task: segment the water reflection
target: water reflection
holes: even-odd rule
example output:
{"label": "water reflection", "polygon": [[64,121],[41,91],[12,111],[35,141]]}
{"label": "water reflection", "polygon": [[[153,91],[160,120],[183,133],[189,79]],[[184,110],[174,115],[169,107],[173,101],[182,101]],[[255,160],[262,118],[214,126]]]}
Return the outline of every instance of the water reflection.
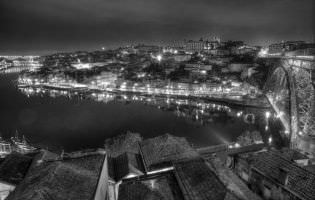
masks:
{"label": "water reflection", "polygon": [[[61,97],[65,97],[69,99],[74,99],[81,100],[86,99],[104,103],[119,102],[127,104],[140,102],[139,103],[157,108],[161,110],[174,113],[177,117],[186,119],[189,121],[200,124],[202,126],[208,126],[220,124],[224,126],[238,122],[246,125],[246,129],[243,134],[260,134],[262,139],[265,144],[272,145],[279,147],[287,144],[282,137],[283,128],[278,119],[278,116],[267,109],[260,109],[252,107],[246,107],[234,106],[226,104],[193,98],[175,98],[171,96],[152,96],[130,93],[115,93],[107,92],[83,91],[62,90],[50,89],[39,87],[20,87],[19,90],[28,97],[35,96],[43,97],[48,96],[54,98]],[[216,137],[220,139],[222,143],[230,143],[218,133]],[[235,130],[235,132],[239,132],[239,130]]]}

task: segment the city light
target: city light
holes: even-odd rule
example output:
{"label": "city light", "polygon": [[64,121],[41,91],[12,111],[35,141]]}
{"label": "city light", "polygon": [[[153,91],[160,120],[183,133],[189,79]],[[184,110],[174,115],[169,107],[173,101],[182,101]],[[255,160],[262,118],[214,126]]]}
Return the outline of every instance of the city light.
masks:
{"label": "city light", "polygon": [[202,70],[201,72],[200,70],[201,74],[207,74],[207,71],[206,70]]}
{"label": "city light", "polygon": [[268,139],[268,143],[271,144],[273,140],[272,139],[271,135]]}
{"label": "city light", "polygon": [[266,111],[265,114],[266,118],[269,119],[271,115],[272,114],[268,111]]}
{"label": "city light", "polygon": [[158,54],[160,55],[157,55],[156,59],[160,62],[162,59],[162,55]]}
{"label": "city light", "polygon": [[266,57],[268,55],[269,49],[270,48],[265,47],[263,48],[262,48],[258,54],[259,57]]}
{"label": "city light", "polygon": [[240,117],[242,115],[242,111],[238,111],[240,112],[237,112],[237,117]]}
{"label": "city light", "polygon": [[281,118],[284,114],[284,113],[285,112],[281,111],[277,114],[276,115],[277,118]]}
{"label": "city light", "polygon": [[301,131],[299,131],[298,134],[299,136],[303,136],[303,132]]}

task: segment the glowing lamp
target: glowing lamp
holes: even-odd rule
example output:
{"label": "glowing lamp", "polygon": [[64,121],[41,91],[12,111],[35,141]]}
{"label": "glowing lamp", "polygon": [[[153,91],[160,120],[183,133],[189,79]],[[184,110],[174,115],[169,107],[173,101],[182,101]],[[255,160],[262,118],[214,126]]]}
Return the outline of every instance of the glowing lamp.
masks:
{"label": "glowing lamp", "polygon": [[268,110],[265,114],[266,118],[268,119],[270,116],[271,114]]}
{"label": "glowing lamp", "polygon": [[160,62],[162,59],[162,55],[158,54],[160,55],[157,55],[156,59]]}

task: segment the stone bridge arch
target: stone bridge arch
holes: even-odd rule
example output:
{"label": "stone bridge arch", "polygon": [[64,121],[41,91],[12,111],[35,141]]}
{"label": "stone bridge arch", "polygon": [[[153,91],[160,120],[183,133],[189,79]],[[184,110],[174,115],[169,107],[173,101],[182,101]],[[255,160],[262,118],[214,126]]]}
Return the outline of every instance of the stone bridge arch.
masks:
{"label": "stone bridge arch", "polygon": [[266,95],[283,123],[287,131],[286,132],[292,147],[308,151],[307,149],[311,149],[312,153],[315,152],[315,92],[314,88],[315,72],[314,59],[290,58],[281,58],[277,64],[271,69],[265,87]]}

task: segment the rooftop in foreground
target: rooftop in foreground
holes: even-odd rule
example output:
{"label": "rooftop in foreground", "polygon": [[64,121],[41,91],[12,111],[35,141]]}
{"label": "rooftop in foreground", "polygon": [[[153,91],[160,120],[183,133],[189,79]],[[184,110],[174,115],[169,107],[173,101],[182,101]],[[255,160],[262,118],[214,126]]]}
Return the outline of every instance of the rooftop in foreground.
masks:
{"label": "rooftop in foreground", "polygon": [[50,199],[67,200],[71,199],[76,200],[91,199],[94,197],[98,183],[104,160],[104,154],[98,153],[86,154],[83,156],[74,155],[74,157],[71,157],[47,160],[34,160],[25,178],[7,198],[9,200],[18,200],[22,199],[27,200],[35,200]]}
{"label": "rooftop in foreground", "polygon": [[185,138],[177,137],[167,134],[153,138],[145,140],[140,143],[140,147],[144,162],[146,170],[149,171],[154,170],[160,168],[167,167],[172,165],[171,163],[177,160],[185,159],[190,158],[194,158],[199,156],[195,149],[192,148]]}

